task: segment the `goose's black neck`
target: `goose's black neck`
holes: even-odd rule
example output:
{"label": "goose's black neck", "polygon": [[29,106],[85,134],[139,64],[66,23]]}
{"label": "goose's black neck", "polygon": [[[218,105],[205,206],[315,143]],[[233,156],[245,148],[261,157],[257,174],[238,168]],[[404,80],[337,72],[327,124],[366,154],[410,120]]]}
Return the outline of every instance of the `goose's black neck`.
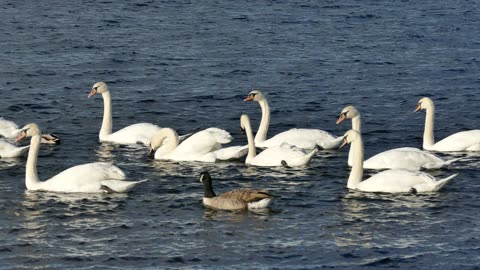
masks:
{"label": "goose's black neck", "polygon": [[202,183],[203,181],[204,187],[204,197],[207,198],[212,198],[216,196],[216,195],[213,190],[212,184],[212,180],[208,172],[205,172],[201,174],[200,179]]}

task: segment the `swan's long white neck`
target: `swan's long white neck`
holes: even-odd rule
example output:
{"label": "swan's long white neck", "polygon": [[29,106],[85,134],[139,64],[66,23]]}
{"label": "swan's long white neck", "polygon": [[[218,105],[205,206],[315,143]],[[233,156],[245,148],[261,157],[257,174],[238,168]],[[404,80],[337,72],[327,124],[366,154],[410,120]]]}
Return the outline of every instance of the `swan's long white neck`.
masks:
{"label": "swan's long white neck", "polygon": [[29,190],[35,190],[37,185],[41,182],[40,181],[38,177],[37,168],[37,164],[38,156],[40,148],[41,140],[41,134],[37,135],[32,136],[30,144],[26,166],[26,173],[25,180],[26,188]]}
{"label": "swan's long white neck", "polygon": [[[352,129],[358,131],[360,134],[361,132],[361,117],[359,113],[358,115],[352,118],[351,117],[352,125]],[[354,153],[354,145],[351,145],[350,147],[348,159],[348,165],[351,166],[353,165]]]}
{"label": "swan's long white neck", "polygon": [[359,132],[360,134],[361,132],[361,126],[362,128],[361,117],[359,113],[358,115],[352,118],[352,129],[353,129]]}
{"label": "swan's long white neck", "polygon": [[100,141],[101,140],[112,133],[112,111],[111,96],[109,91],[107,91],[102,93],[102,95],[104,103],[104,111],[102,125],[99,134]]}
{"label": "swan's long white neck", "polygon": [[[350,189],[355,189],[362,180],[363,176],[363,169],[364,153],[364,149],[362,136],[358,136],[356,140],[352,142],[350,147],[354,149],[353,154],[353,163],[349,178],[348,177],[347,187]],[[348,154],[351,155],[352,153]]]}
{"label": "swan's long white neck", "polygon": [[256,144],[264,142],[266,140],[270,122],[270,108],[268,102],[265,98],[262,99],[258,101],[258,102],[261,107],[262,111],[262,116],[260,124],[255,137],[255,142]]}
{"label": "swan's long white neck", "polygon": [[434,132],[434,126],[435,110],[434,103],[430,104],[426,110],[425,126],[424,130],[423,141],[423,148],[427,150],[432,150],[434,143],[435,145]]}
{"label": "swan's long white neck", "polygon": [[248,153],[246,158],[246,162],[247,164],[251,162],[251,160],[255,158],[256,156],[256,151],[255,144],[253,136],[253,134],[251,126],[250,121],[244,121],[244,128],[247,136],[248,144]]}

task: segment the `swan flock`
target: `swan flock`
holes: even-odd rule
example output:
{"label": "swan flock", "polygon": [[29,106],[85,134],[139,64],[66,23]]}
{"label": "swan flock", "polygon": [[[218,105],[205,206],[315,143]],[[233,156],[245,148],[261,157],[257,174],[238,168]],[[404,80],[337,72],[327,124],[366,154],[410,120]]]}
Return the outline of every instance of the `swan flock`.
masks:
{"label": "swan flock", "polygon": [[[364,160],[364,150],[361,115],[359,110],[351,104],[342,110],[336,123],[340,124],[350,118],[353,127],[342,136],[337,136],[320,129],[292,128],[268,138],[268,132],[271,119],[270,107],[265,95],[260,90],[252,90],[243,101],[258,103],[261,109],[261,121],[255,136],[248,115],[243,113],[240,118],[240,126],[247,136],[243,141],[234,146],[225,146],[233,141],[231,134],[222,128],[212,127],[180,137],[174,129],[150,123],[138,123],[127,126],[117,131],[113,131],[112,97],[106,82],[96,82],[87,97],[101,95],[103,100],[103,117],[98,137],[100,142],[131,145],[136,144],[143,145],[149,148],[149,156],[156,160],[207,162],[214,162],[243,159],[247,166],[270,167],[274,166],[295,167],[305,167],[321,150],[336,150],[350,143],[347,165],[351,168],[347,182],[347,189],[367,192],[404,193],[436,192],[458,174],[453,174],[442,179],[437,179],[421,170],[441,169],[459,160],[455,158],[445,159],[432,151],[439,152],[480,151],[480,130],[469,130],[456,133],[435,143],[434,132],[435,108],[432,99],[425,97],[419,100],[415,112],[426,110],[425,127],[423,137],[423,150],[409,146],[387,150]],[[13,122],[0,117],[0,158],[21,156],[28,151],[25,174],[25,183],[27,190],[66,192],[96,193],[101,192],[127,192],[146,180],[130,181],[119,167],[107,162],[95,162],[74,166],[63,171],[47,180],[41,181],[37,173],[37,164],[41,143],[59,143],[58,136],[43,133],[35,123],[28,124],[21,128]],[[236,190],[224,193],[218,196],[213,192],[212,179],[209,172],[203,172],[199,179],[203,183],[205,192],[203,202],[205,206],[217,209],[238,210],[258,209],[267,207],[274,196],[265,190]],[[9,140],[16,138],[15,143],[27,137],[31,137],[29,146],[17,146]],[[383,170],[364,180],[364,169]],[[348,166],[344,171],[348,174]]]}

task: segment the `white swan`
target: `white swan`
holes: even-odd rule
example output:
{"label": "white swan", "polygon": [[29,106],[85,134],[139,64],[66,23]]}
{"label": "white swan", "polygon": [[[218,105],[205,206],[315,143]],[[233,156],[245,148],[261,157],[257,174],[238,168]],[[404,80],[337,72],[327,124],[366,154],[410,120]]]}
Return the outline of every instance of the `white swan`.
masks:
{"label": "white swan", "polygon": [[239,158],[247,153],[247,146],[236,146],[225,148],[221,148],[222,144],[228,143],[232,140],[232,136],[227,131],[217,128],[209,128],[195,133],[180,143],[177,133],[172,128],[163,128],[153,136],[149,155],[150,156],[154,153],[155,159],[164,160],[187,161],[191,161],[214,162],[218,160],[226,160]]}
{"label": "white swan", "polygon": [[104,105],[104,111],[102,125],[99,134],[99,138],[100,142],[111,142],[119,144],[143,144],[148,146],[153,135],[161,129],[159,126],[148,123],[141,123],[130,125],[112,134],[112,113],[111,96],[106,83],[102,82],[96,82],[93,86],[88,98],[92,97],[96,94],[102,94]]}
{"label": "white swan", "polygon": [[427,150],[444,152],[455,151],[480,151],[480,130],[470,130],[456,133],[451,135],[436,143],[434,137],[434,127],[435,107],[433,102],[429,97],[425,97],[420,99],[414,113],[423,109],[426,110],[425,128],[423,138],[423,148]]}
{"label": "white swan", "polygon": [[317,129],[299,129],[295,128],[282,132],[267,140],[267,134],[270,122],[270,110],[268,102],[266,98],[260,90],[252,90],[244,101],[254,101],[258,102],[262,110],[262,118],[257,132],[255,138],[255,146],[262,148],[266,148],[280,145],[283,143],[287,143],[305,149],[313,149],[318,147],[322,149],[337,149],[343,139],[340,137],[336,137],[325,131]]}
{"label": "white swan", "polygon": [[293,167],[306,165],[312,158],[319,149],[314,149],[308,152],[301,148],[284,143],[280,145],[267,148],[257,155],[252,131],[250,121],[248,116],[244,114],[241,117],[241,128],[246,132],[248,143],[248,153],[245,164],[259,166],[288,166]]}
{"label": "white swan", "polygon": [[36,124],[32,123],[22,128],[22,131],[15,141],[19,141],[26,137],[31,137],[30,148],[26,165],[26,172],[25,181],[27,190],[35,190],[59,192],[80,192],[87,193],[110,192],[127,192],[138,184],[145,181],[125,181],[125,175],[122,170],[112,164],[99,162],[80,165],[72,167],[60,173],[46,181],[40,181],[37,172],[37,163],[40,146],[41,131]]}
{"label": "white swan", "polygon": [[[389,150],[379,153],[364,161],[364,168],[367,169],[408,169],[412,170],[429,169],[436,169],[450,164],[459,159],[454,159],[447,161],[436,155],[413,147],[403,147]],[[336,123],[339,124],[346,119],[352,119],[352,129],[356,130],[361,133],[361,116],[359,111],[355,107],[350,105],[344,108],[341,112],[339,118]],[[353,155],[354,147],[350,147],[350,150],[348,160],[348,165],[352,167],[353,161]]]}
{"label": "white swan", "polygon": [[458,175],[459,174],[455,174],[443,179],[437,180],[432,176],[423,172],[403,169],[392,169],[380,172],[363,181],[362,182],[363,172],[363,159],[364,151],[362,137],[358,131],[352,129],[346,132],[344,136],[342,147],[348,143],[352,143],[352,147],[354,147],[354,151],[352,154],[354,155],[353,164],[347,185],[348,189],[354,189],[362,191],[371,192],[403,193],[408,192],[416,193],[429,192],[439,191],[449,180]]}
{"label": "white swan", "polygon": [[18,147],[4,140],[0,140],[0,158],[10,158],[17,157],[21,156],[28,151],[29,147],[29,146]]}
{"label": "white swan", "polygon": [[[15,122],[14,124],[14,122],[0,117],[0,136],[2,136],[8,139],[14,139],[20,134],[21,130]],[[42,134],[41,143],[46,144],[59,144],[61,139],[57,136],[53,134]]]}

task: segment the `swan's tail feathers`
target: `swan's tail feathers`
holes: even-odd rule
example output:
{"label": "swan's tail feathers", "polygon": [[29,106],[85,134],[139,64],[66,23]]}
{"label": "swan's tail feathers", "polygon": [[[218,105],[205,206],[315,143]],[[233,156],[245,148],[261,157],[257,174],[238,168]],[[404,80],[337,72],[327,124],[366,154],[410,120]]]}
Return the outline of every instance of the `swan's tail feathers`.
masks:
{"label": "swan's tail feathers", "polygon": [[183,135],[179,136],[179,143],[183,142],[185,140],[194,134],[195,133],[190,133]]}
{"label": "swan's tail feathers", "polygon": [[[318,149],[315,149],[313,150],[307,154],[301,157],[290,160],[284,160],[284,161],[287,165],[288,166],[293,167],[298,166],[302,166],[308,164],[316,153],[318,152]],[[282,165],[284,165],[282,161]]]}
{"label": "swan's tail feathers", "polygon": [[452,179],[458,175],[458,173],[456,174],[454,174],[443,179],[438,180],[435,184],[435,187],[433,191],[438,191],[446,184]]}
{"label": "swan's tail feathers", "polygon": [[318,147],[322,149],[327,150],[338,149],[340,146],[343,140],[343,137],[338,137],[332,140],[326,141],[322,141],[321,143],[317,143]]}
{"label": "swan's tail feathers", "polygon": [[147,181],[147,179],[143,179],[145,180],[136,181],[132,181],[114,180],[105,180],[101,182],[102,187],[101,187],[105,192],[110,193],[125,193],[129,191],[139,184]]}
{"label": "swan's tail feathers", "polygon": [[225,144],[230,143],[233,139],[233,138],[230,133],[222,129],[212,127],[207,129],[206,129],[215,139],[219,144]]}
{"label": "swan's tail feathers", "polygon": [[239,159],[246,155],[248,152],[248,145],[246,146],[233,146],[224,148],[220,148],[220,149],[214,152],[217,160],[226,160]]}

